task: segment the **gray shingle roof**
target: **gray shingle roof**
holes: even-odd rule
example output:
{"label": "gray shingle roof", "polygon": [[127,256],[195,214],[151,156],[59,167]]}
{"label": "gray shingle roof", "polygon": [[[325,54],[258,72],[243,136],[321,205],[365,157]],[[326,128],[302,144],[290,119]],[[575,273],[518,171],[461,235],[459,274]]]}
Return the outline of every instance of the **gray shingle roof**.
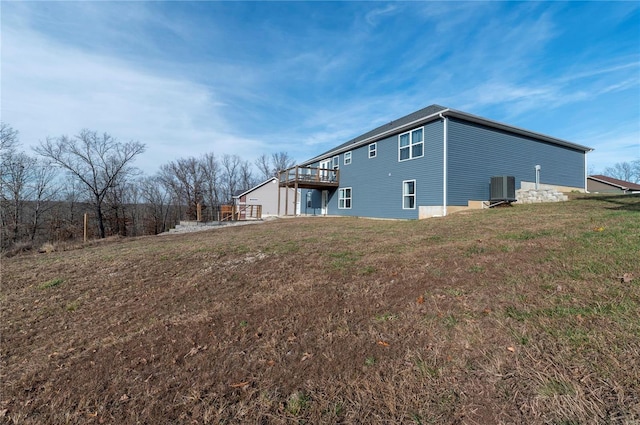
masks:
{"label": "gray shingle roof", "polygon": [[446,107],[434,104],[405,116],[378,127],[327,151],[317,156],[317,157],[321,157],[335,151],[338,151],[351,145],[353,145],[382,133],[388,132],[424,117],[432,115],[447,109]]}
{"label": "gray shingle roof", "polygon": [[453,109],[434,104],[378,127],[372,130],[346,142],[302,163],[301,165],[308,165],[319,160],[363,144],[373,142],[379,139],[393,134],[395,129],[399,132],[407,129],[410,124],[419,122],[423,123],[434,119],[438,119],[438,113],[451,117],[462,119],[466,121],[474,122],[491,127],[518,134],[559,145],[588,152],[593,149],[550,136],[498,122]]}

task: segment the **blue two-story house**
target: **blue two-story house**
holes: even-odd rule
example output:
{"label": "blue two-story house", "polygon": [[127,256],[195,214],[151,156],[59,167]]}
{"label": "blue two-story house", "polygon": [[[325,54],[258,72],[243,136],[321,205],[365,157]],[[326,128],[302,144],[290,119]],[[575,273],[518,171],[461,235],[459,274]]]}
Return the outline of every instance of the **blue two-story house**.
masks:
{"label": "blue two-story house", "polygon": [[[575,190],[586,191],[586,154],[592,149],[574,143],[437,105],[431,105],[366,133],[281,173],[279,185],[301,189],[300,214],[329,215],[342,215],[383,218],[414,219],[446,215],[454,211],[481,205],[490,198],[490,184],[492,176],[514,176],[516,189],[536,185],[555,188],[565,192]],[[292,210],[279,213],[292,214]]]}

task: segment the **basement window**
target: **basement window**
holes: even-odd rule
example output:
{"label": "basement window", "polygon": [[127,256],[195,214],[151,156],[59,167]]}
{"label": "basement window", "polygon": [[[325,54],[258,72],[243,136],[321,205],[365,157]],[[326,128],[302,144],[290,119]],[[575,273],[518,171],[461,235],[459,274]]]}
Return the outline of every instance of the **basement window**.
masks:
{"label": "basement window", "polygon": [[416,180],[408,180],[403,182],[403,209],[415,209],[416,199]]}

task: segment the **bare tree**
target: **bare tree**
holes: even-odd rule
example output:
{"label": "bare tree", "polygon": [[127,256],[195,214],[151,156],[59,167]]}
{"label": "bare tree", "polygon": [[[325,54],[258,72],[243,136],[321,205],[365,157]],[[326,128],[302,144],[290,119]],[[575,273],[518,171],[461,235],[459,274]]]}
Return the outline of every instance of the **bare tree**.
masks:
{"label": "bare tree", "polygon": [[201,159],[201,164],[204,174],[204,191],[205,203],[212,209],[220,204],[220,196],[221,198],[220,188],[221,172],[220,165],[214,154],[215,153],[206,153]]}
{"label": "bare tree", "polygon": [[265,154],[262,154],[256,159],[254,163],[258,169],[261,174],[261,177],[263,181],[268,179],[274,176],[273,167],[272,169],[271,160],[269,156]]}
{"label": "bare tree", "polygon": [[79,135],[72,138],[62,136],[56,139],[48,138],[34,150],[42,156],[49,159],[55,164],[64,169],[84,184],[90,193],[98,222],[100,237],[106,237],[104,220],[103,203],[109,189],[120,178],[133,172],[132,161],[145,150],[145,145],[139,142],[130,141],[125,143],[117,142],[115,138],[105,132],[99,136],[97,132],[84,129]]}
{"label": "bare tree", "polygon": [[161,165],[160,178],[165,188],[173,194],[176,201],[180,204],[186,204],[187,208],[187,217],[190,219],[196,219],[196,205],[203,202],[203,187],[205,178],[202,165],[200,161],[194,157],[190,157],[176,160],[162,166]]}
{"label": "bare tree", "polygon": [[162,182],[159,176],[154,177],[146,177],[139,180],[138,184],[140,192],[140,196],[145,205],[147,212],[144,217],[145,223],[145,233],[158,234],[164,232],[167,226],[167,221],[169,210],[169,194],[163,188]]}
{"label": "bare tree", "polygon": [[245,190],[249,189],[253,187],[258,183],[252,172],[251,165],[248,161],[242,161],[240,165],[240,189]]}
{"label": "bare tree", "polygon": [[54,207],[54,201],[60,189],[55,183],[55,179],[57,175],[57,170],[46,163],[38,161],[34,163],[31,185],[31,189],[32,198],[28,204],[31,210],[30,227],[30,238],[32,242],[34,241],[39,227],[42,216]]}
{"label": "bare tree", "polygon": [[242,160],[238,155],[231,155],[225,154],[222,159],[221,163],[222,169],[223,193],[223,198],[225,203],[230,203],[234,194],[238,188],[239,184],[239,176]]}
{"label": "bare tree", "polygon": [[277,152],[272,154],[272,164],[274,171],[274,175],[277,175],[278,172],[285,170],[294,166],[296,161],[291,157],[290,157],[288,153],[284,152]]}
{"label": "bare tree", "polygon": [[640,159],[632,162],[621,162],[617,163],[612,167],[608,167],[604,170],[603,174],[610,177],[634,183],[640,182]]}
{"label": "bare tree", "polygon": [[254,162],[260,173],[264,181],[272,177],[277,176],[279,171],[288,169],[295,165],[295,160],[289,156],[289,154],[285,152],[275,152],[269,156],[265,154],[260,155]]}
{"label": "bare tree", "polygon": [[0,193],[2,216],[4,238],[8,238],[14,243],[21,239],[24,230],[23,219],[24,205],[26,200],[30,198],[32,188],[29,183],[35,166],[36,159],[29,157],[24,152],[9,154],[3,164],[2,181]]}
{"label": "bare tree", "polygon": [[14,129],[9,125],[3,122],[0,125],[0,155],[3,159],[7,155],[14,152],[18,145],[19,144],[18,131]]}
{"label": "bare tree", "polygon": [[2,122],[0,126],[0,215],[3,231],[6,231],[10,216],[9,209],[10,200],[12,197],[11,193],[15,191],[16,187],[9,187],[15,185],[16,173],[20,168],[18,163],[22,160],[18,157],[18,161],[14,158],[16,149],[19,143],[18,132],[7,124]]}

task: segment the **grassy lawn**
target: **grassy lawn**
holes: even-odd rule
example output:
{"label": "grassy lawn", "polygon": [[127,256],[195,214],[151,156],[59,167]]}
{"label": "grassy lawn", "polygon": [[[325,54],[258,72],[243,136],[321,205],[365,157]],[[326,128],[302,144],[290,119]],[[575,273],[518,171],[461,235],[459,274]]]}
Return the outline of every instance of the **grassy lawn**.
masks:
{"label": "grassy lawn", "polygon": [[144,423],[149,424],[292,423],[479,424],[508,423],[545,424],[640,424],[640,196],[582,196],[565,203],[529,205],[453,214],[445,218],[420,221],[387,221],[350,218],[299,217],[198,233],[106,241],[67,251],[2,258],[0,343],[1,364],[0,422],[20,424],[67,423]]}

